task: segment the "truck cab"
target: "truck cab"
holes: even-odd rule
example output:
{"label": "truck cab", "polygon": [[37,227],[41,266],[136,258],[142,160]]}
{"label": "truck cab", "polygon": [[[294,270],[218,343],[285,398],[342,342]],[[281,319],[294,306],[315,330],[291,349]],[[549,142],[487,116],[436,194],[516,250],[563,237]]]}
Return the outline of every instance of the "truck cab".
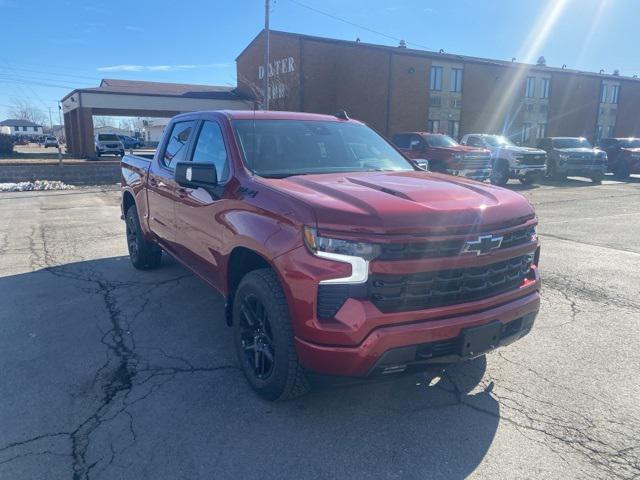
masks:
{"label": "truck cab", "polygon": [[122,210],[130,259],[136,269],[160,268],[163,256],[169,254],[225,298],[225,314],[213,319],[217,328],[231,325],[238,362],[250,386],[266,400],[281,400],[299,395],[309,390],[309,377],[316,374],[365,378],[392,375],[468,360],[519,340],[531,330],[540,306],[539,244],[536,232],[537,219],[530,203],[518,193],[461,177],[422,171],[364,123],[341,116],[286,112],[242,111],[216,111],[182,114],[169,121],[153,159],[126,154],[121,163]]}
{"label": "truck cab", "polygon": [[469,178],[480,181],[486,180],[491,175],[491,157],[488,149],[461,145],[447,135],[438,133],[416,132],[396,133],[392,138],[393,144],[409,158],[419,162],[426,162],[430,171]]}
{"label": "truck cab", "polygon": [[517,179],[524,184],[531,184],[545,175],[546,167],[546,152],[540,149],[517,146],[505,136],[488,134],[465,134],[461,141],[462,145],[488,149],[491,153],[492,171],[490,179],[492,184],[503,186],[511,179]]}

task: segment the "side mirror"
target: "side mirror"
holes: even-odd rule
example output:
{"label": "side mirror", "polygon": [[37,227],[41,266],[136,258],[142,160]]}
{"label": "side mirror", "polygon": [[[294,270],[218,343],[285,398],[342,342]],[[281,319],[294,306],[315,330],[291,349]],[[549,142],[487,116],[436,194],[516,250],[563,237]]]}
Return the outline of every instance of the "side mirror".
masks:
{"label": "side mirror", "polygon": [[414,162],[418,168],[422,169],[420,170],[428,171],[429,167],[429,161],[425,159],[414,159]]}
{"label": "side mirror", "polygon": [[217,171],[215,165],[208,163],[182,162],[177,162],[175,170],[175,179],[178,184],[184,187],[196,188],[201,187],[207,189],[214,187],[218,185],[218,180]]}

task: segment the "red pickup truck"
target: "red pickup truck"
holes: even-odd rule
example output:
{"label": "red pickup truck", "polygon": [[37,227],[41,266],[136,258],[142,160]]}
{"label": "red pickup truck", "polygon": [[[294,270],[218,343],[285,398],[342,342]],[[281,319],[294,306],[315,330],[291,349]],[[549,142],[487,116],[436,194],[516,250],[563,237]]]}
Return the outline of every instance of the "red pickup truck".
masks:
{"label": "red pickup truck", "polygon": [[338,116],[280,112],[225,111],[181,114],[171,120],[153,159],[125,155],[122,161],[122,209],[130,257],[135,268],[148,269],[160,266],[162,251],[168,253],[226,298],[226,322],[232,326],[240,365],[251,386],[263,397],[274,401],[307,392],[309,373],[364,377],[424,369],[431,363],[445,364],[476,357],[529,333],[540,305],[539,252],[534,209],[521,195],[501,188],[420,170],[380,136],[361,122]]}
{"label": "red pickup truck", "polygon": [[489,149],[473,147],[460,144],[447,135],[439,133],[418,132],[396,133],[392,138],[392,142],[406,156],[416,161],[420,166],[421,162],[431,171],[470,178],[482,182],[491,176],[491,153]]}

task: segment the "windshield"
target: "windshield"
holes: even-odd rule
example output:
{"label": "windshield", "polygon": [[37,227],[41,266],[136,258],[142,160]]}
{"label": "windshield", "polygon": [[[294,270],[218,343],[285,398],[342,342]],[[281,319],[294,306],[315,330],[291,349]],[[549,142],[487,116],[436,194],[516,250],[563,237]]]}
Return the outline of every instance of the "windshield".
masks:
{"label": "windshield", "polygon": [[118,141],[119,139],[117,135],[113,134],[99,134],[98,136],[98,140],[101,141]]}
{"label": "windshield", "polygon": [[629,138],[627,139],[621,139],[619,143],[622,148],[640,148],[640,139],[638,138]]}
{"label": "windshield", "polygon": [[592,145],[584,138],[557,138],[553,140],[553,147],[558,149],[577,148],[592,148]]}
{"label": "windshield", "polygon": [[426,136],[426,141],[430,147],[455,147],[460,145],[449,136],[445,135],[437,134],[439,135],[430,135]]}
{"label": "windshield", "polygon": [[492,136],[485,136],[484,139],[489,146],[496,147],[515,146],[514,142],[503,136],[496,135]]}
{"label": "windshield", "polygon": [[381,137],[369,128],[361,124],[324,121],[280,120],[235,120],[233,124],[243,152],[246,166],[257,175],[268,177],[281,177],[304,174],[368,171],[413,171],[411,164]]}

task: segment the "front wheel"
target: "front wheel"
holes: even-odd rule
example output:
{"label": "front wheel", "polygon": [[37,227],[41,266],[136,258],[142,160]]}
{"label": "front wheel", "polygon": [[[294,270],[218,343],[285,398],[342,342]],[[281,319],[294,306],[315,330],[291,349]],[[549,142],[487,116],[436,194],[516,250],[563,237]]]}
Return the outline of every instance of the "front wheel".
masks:
{"label": "front wheel", "polygon": [[520,183],[524,185],[530,185],[534,184],[535,180],[535,178],[531,175],[526,175],[524,176],[519,178]]}
{"label": "front wheel", "polygon": [[549,160],[547,164],[547,174],[550,178],[554,180],[561,181],[566,180],[567,175],[559,172],[555,161],[551,160]]}
{"label": "front wheel", "polygon": [[145,239],[140,224],[135,205],[128,208],[126,215],[126,233],[128,250],[131,262],[136,269],[146,270],[155,268],[160,265],[162,252],[158,246],[151,242]]}
{"label": "front wheel", "polygon": [[592,176],[591,177],[592,182],[595,184],[600,184],[602,181],[604,177],[604,175],[603,173],[599,173]]}
{"label": "front wheel", "polygon": [[491,172],[490,181],[493,185],[501,186],[505,186],[508,182],[510,175],[509,171],[509,167],[506,163],[502,162],[496,162],[493,167]]}
{"label": "front wheel", "polygon": [[619,160],[614,170],[614,174],[616,178],[623,180],[627,179],[630,175],[630,170],[628,164],[623,160]]}
{"label": "front wheel", "polygon": [[295,349],[287,302],[277,277],[271,269],[260,269],[249,272],[242,280],[234,296],[233,313],[234,342],[241,367],[251,387],[262,397],[270,401],[290,399],[303,394],[309,390],[309,385]]}

